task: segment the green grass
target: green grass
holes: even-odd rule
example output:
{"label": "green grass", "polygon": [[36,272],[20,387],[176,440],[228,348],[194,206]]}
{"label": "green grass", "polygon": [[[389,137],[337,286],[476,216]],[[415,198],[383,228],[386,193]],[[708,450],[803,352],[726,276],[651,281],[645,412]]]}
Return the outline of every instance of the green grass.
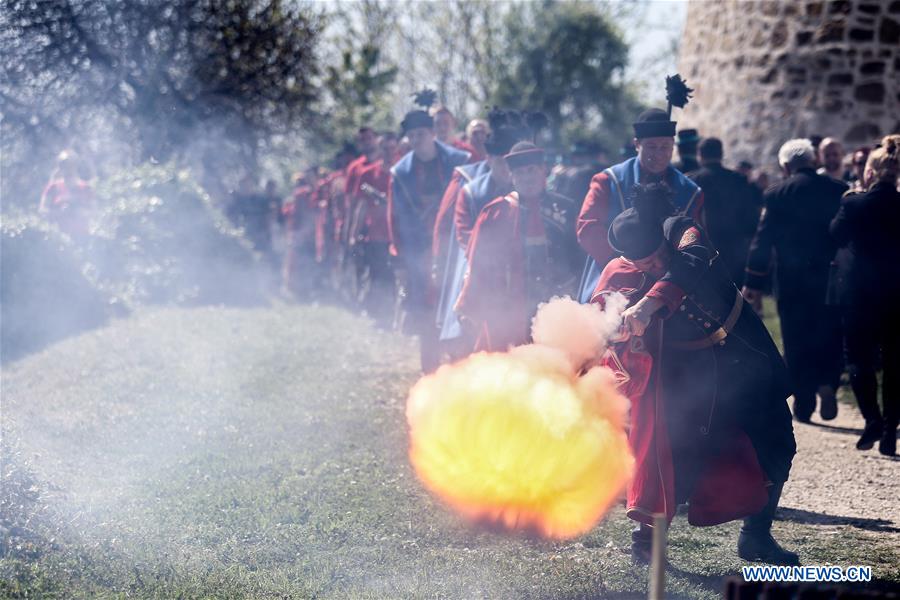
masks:
{"label": "green grass", "polygon": [[[591,533],[571,542],[559,543],[475,530],[422,490],[408,464],[404,405],[406,392],[417,377],[417,352],[411,340],[374,330],[367,321],[333,308],[280,306],[266,309],[169,309],[146,312],[61,343],[3,369],[4,450],[0,561],[0,597],[275,598],[646,598],[647,572],[631,565],[628,550],[630,524],[619,507]],[[740,571],[734,548],[738,524],[702,529],[690,528],[680,516],[671,530],[669,590],[674,598],[718,598],[724,577]],[[869,531],[846,526],[836,535],[825,535],[836,527],[777,522],[775,534],[809,563],[872,564],[878,578],[900,582],[900,553]]]}

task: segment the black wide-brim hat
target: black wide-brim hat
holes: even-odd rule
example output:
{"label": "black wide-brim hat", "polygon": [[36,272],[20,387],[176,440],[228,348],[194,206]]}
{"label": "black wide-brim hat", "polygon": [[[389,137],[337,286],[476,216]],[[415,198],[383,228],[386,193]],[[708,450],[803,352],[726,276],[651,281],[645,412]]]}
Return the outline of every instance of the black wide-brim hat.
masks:
{"label": "black wide-brim hat", "polygon": [[638,260],[646,258],[653,254],[660,246],[664,238],[661,224],[655,219],[644,217],[634,208],[628,208],[616,217],[609,228],[608,237],[609,244],[614,251],[631,260]]}
{"label": "black wide-brim hat", "polygon": [[541,148],[537,147],[532,144],[528,144],[529,148],[515,149],[509,153],[504,157],[509,168],[512,170],[532,165],[545,165],[545,151]]}
{"label": "black wide-brim hat", "polygon": [[401,127],[404,135],[410,131],[417,128],[426,128],[431,129],[434,125],[433,117],[423,110],[412,110],[407,113],[401,123]]}
{"label": "black wide-brim hat", "polygon": [[692,129],[683,129],[677,132],[677,145],[695,145],[700,142],[701,138],[697,129],[690,128]]}
{"label": "black wide-brim hat", "polygon": [[674,137],[676,133],[676,122],[670,120],[666,111],[659,109],[653,108],[645,111],[640,114],[636,122],[633,123],[634,132],[637,139],[656,137]]}

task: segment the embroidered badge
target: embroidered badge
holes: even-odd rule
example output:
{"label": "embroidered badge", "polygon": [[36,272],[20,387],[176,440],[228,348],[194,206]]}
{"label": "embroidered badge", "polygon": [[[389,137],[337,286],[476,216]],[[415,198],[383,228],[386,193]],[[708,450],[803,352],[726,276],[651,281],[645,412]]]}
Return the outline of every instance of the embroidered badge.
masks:
{"label": "embroidered badge", "polygon": [[697,243],[699,238],[699,234],[698,230],[694,227],[690,227],[683,233],[678,245],[678,248],[681,249],[691,245]]}

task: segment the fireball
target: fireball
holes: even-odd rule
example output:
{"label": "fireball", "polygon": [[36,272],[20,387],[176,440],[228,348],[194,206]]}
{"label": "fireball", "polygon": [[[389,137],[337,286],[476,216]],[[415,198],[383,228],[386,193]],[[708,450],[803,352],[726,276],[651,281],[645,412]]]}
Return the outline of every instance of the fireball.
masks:
{"label": "fireball", "polygon": [[582,352],[569,353],[549,346],[532,345],[516,348],[507,353],[479,353],[421,379],[410,392],[406,411],[411,435],[410,457],[416,472],[427,488],[468,518],[512,529],[532,531],[549,538],[567,539],[589,531],[596,524],[622,492],[631,475],[634,463],[624,431],[628,402],[617,390],[610,370],[597,366],[580,378],[571,360],[584,358]]}

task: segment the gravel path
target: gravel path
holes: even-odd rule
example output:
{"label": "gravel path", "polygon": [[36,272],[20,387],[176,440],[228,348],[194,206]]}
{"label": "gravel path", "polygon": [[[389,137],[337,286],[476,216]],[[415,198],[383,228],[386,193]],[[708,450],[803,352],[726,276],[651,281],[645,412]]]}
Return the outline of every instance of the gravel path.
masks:
{"label": "gravel path", "polygon": [[873,450],[857,451],[855,444],[862,430],[863,418],[855,407],[840,403],[838,418],[826,423],[814,415],[812,424],[793,423],[798,447],[789,481],[786,485],[780,509],[783,518],[836,527],[850,526],[883,533],[893,538],[900,548],[900,458],[882,456],[877,449],[877,442]]}

